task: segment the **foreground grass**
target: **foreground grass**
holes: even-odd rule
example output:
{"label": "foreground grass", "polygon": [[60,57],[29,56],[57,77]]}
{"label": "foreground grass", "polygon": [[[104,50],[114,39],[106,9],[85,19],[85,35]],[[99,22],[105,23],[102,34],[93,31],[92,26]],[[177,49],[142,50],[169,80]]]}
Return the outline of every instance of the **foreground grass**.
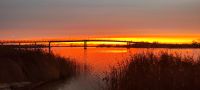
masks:
{"label": "foreground grass", "polygon": [[4,46],[0,46],[0,83],[5,83],[22,82],[26,81],[27,82],[35,82],[46,81],[62,79],[69,79],[69,78],[77,75],[79,71],[79,67],[76,63],[72,61],[68,58],[64,58],[53,54],[52,53],[48,53],[40,49],[25,49],[9,48]]}
{"label": "foreground grass", "polygon": [[111,72],[106,78],[108,90],[200,90],[200,59],[197,59],[197,60],[192,57],[188,56],[183,56],[176,54],[169,54],[165,52],[156,55],[152,53],[145,53],[137,54],[133,55],[130,59],[123,63],[119,64],[119,67],[113,67]]}

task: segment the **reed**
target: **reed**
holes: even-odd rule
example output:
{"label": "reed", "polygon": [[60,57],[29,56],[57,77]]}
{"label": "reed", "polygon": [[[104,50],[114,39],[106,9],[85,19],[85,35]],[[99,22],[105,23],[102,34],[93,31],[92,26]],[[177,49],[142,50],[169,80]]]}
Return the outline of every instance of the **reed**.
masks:
{"label": "reed", "polygon": [[156,54],[149,52],[147,53],[142,53],[133,55],[126,61],[119,64],[118,67],[113,67],[111,71],[104,80],[107,82],[107,90],[200,90],[200,58],[196,59],[193,58],[195,57],[189,56],[182,56],[179,54],[170,54],[166,52],[161,52],[160,54]]}
{"label": "reed", "polygon": [[79,65],[73,61],[69,58],[65,58],[57,55],[52,54],[54,53],[49,53],[41,49],[25,49],[13,48],[2,46],[0,48],[0,72],[1,70],[0,77],[0,83],[4,83],[21,82],[27,81],[30,82],[35,82],[52,80],[63,79],[68,79],[71,77],[78,75],[79,71]]}

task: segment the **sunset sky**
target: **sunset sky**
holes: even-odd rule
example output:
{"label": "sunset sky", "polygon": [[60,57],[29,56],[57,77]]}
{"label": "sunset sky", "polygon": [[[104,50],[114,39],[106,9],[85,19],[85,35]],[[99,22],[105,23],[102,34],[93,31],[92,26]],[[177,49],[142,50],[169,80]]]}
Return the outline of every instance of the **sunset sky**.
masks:
{"label": "sunset sky", "polygon": [[99,38],[113,37],[126,39],[130,37],[134,40],[137,40],[134,38],[140,38],[140,40],[153,41],[166,41],[175,40],[172,42],[189,42],[200,39],[200,0],[0,0],[0,39],[4,40],[7,39],[59,39],[80,38],[101,37]]}

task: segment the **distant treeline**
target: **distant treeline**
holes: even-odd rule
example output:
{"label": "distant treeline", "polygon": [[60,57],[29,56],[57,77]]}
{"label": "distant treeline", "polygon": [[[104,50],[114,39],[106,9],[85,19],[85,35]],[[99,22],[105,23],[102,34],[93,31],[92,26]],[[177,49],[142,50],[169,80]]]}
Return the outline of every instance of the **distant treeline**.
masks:
{"label": "distant treeline", "polygon": [[128,48],[126,47],[131,48],[200,48],[200,43],[194,42],[190,44],[167,44],[155,42],[152,43],[148,42],[136,42],[138,43],[133,43],[129,45],[109,45],[103,44],[96,46],[99,47],[125,47]]}
{"label": "distant treeline", "polygon": [[155,42],[151,43],[147,42],[141,42],[139,43],[132,44],[128,47],[142,48],[200,48],[200,43],[196,42],[194,42],[190,44],[166,44]]}

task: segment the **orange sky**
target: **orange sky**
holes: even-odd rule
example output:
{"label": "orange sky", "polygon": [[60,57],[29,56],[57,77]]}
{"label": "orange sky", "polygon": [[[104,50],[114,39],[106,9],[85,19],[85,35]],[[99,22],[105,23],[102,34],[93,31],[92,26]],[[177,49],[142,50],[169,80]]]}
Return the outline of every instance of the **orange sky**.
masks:
{"label": "orange sky", "polygon": [[[89,37],[81,36],[67,37],[55,38],[49,37],[43,38],[37,37],[39,38],[35,37],[31,38],[19,39],[14,39],[15,40],[76,40],[91,39],[96,39],[111,40],[124,40],[128,41],[143,42],[152,42],[167,43],[179,44],[182,43],[192,43],[192,41],[196,41],[200,42],[200,36],[191,36],[187,35],[183,36],[164,36],[154,35],[134,36],[123,36],[116,35],[112,36],[87,36]],[[100,43],[98,44],[102,44],[104,43]],[[12,39],[10,39],[10,40],[14,40]]]}
{"label": "orange sky", "polygon": [[200,14],[199,7],[200,1],[198,0],[136,0],[55,0],[0,0],[0,9],[1,13],[0,18],[0,40],[20,40],[37,39],[41,40],[48,39],[77,39],[104,38],[124,40],[143,41],[151,42],[172,43],[189,43],[195,40],[200,39]]}

